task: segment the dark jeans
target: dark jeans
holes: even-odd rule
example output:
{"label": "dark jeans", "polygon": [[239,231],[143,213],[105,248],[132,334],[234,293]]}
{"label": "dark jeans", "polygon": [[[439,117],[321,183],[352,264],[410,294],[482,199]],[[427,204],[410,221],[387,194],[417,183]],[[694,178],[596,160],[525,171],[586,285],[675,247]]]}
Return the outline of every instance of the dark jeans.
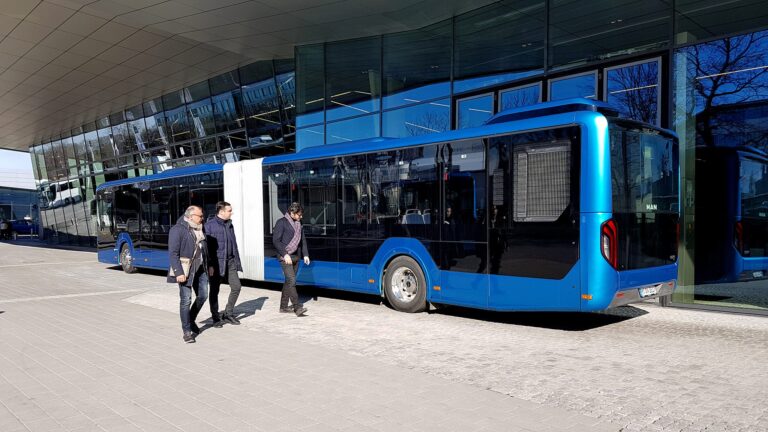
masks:
{"label": "dark jeans", "polygon": [[241,283],[235,266],[233,260],[227,260],[226,267],[223,272],[224,276],[216,274],[210,279],[210,291],[209,302],[212,318],[216,321],[220,320],[218,298],[221,283],[227,283],[231,289],[226,306],[224,311],[224,315],[234,315],[234,310],[235,304],[240,294],[241,288]]}
{"label": "dark jeans", "polygon": [[290,301],[294,309],[298,308],[299,303],[298,300],[298,294],[296,288],[296,275],[299,259],[298,255],[290,255],[292,263],[289,265],[280,260],[281,267],[285,277],[285,280],[283,285],[280,305],[280,309],[287,309]]}
{"label": "dark jeans", "polygon": [[[208,296],[208,276],[207,271],[202,265],[195,273],[192,285],[188,286],[184,284],[179,284],[180,300],[180,315],[183,332],[187,333],[191,331],[191,323],[193,323],[206,300]],[[196,295],[196,299],[190,309],[192,290]]]}

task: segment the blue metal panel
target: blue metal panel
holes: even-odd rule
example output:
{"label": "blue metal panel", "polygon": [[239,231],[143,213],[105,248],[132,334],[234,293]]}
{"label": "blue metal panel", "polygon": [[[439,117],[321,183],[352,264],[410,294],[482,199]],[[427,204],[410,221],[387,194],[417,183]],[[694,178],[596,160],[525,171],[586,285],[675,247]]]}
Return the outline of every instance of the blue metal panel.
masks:
{"label": "blue metal panel", "polygon": [[339,288],[338,277],[339,264],[337,262],[319,261],[313,260],[309,266],[306,266],[301,259],[297,271],[297,284],[310,285],[321,287],[335,288]]}
{"label": "blue metal panel", "polygon": [[611,172],[610,147],[608,125],[606,118],[598,113],[582,112],[576,114],[575,119],[581,129],[581,168],[580,213],[607,212],[612,212]]}
{"label": "blue metal panel", "polygon": [[108,249],[99,249],[97,252],[98,261],[102,263],[108,264],[112,264],[116,265],[119,264],[118,252],[113,248]]}
{"label": "blue metal panel", "polygon": [[265,277],[264,275],[266,281],[277,282],[281,283],[285,280],[279,261],[274,257],[265,258]]}
{"label": "blue metal panel", "polygon": [[166,250],[149,249],[135,248],[136,257],[140,257],[141,259],[135,259],[133,264],[137,267],[157,269],[167,269],[170,267],[168,251]]}
{"label": "blue metal panel", "polygon": [[603,222],[611,218],[612,213],[581,213],[580,218],[580,265],[581,269],[580,282],[581,290],[580,294],[591,298],[580,297],[581,310],[603,310],[612,301],[618,286],[618,273],[602,255],[600,240],[600,228]]}
{"label": "blue metal panel", "polygon": [[489,274],[483,274],[448,271],[441,271],[441,281],[442,281],[439,300],[443,303],[482,308],[487,308],[489,304]]}
{"label": "blue metal panel", "polygon": [[526,310],[578,311],[580,291],[579,286],[579,261],[575,265],[564,278],[560,280],[491,275],[489,281],[490,287],[489,292],[488,309],[501,311]]}
{"label": "blue metal panel", "polygon": [[626,290],[648,285],[671,281],[677,279],[677,274],[678,268],[677,263],[668,265],[649,268],[624,271],[618,272],[619,276],[619,290]]}
{"label": "blue metal panel", "polygon": [[368,272],[369,265],[363,264],[357,264],[339,263],[338,280],[338,284],[340,288],[347,290],[359,292],[376,294],[380,293],[380,286],[374,283],[369,283]]}

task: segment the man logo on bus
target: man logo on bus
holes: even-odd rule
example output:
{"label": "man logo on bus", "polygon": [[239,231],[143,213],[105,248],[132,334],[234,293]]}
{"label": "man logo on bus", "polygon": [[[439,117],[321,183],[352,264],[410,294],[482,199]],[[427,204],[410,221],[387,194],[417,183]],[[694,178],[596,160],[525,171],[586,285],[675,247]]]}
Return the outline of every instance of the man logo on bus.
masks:
{"label": "man logo on bus", "polygon": [[657,204],[646,204],[646,210],[651,211],[656,211],[657,209]]}

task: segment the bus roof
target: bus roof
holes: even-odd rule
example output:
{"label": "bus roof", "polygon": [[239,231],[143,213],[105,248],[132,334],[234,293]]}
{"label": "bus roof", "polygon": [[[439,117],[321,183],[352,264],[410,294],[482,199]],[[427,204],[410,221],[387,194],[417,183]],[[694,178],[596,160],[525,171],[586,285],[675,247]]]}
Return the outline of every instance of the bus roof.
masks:
{"label": "bus roof", "polygon": [[201,164],[191,166],[171,169],[155,174],[145,176],[116,180],[104,183],[98,186],[96,190],[97,191],[110,187],[149,181],[154,181],[172,178],[213,172],[222,170],[222,164]]}
{"label": "bus roof", "polygon": [[606,116],[615,117],[619,114],[615,108],[606,102],[583,98],[570,98],[561,100],[542,103],[516,108],[509,109],[499,112],[486,122],[487,125],[531,118],[577,111],[583,111],[600,112]]}

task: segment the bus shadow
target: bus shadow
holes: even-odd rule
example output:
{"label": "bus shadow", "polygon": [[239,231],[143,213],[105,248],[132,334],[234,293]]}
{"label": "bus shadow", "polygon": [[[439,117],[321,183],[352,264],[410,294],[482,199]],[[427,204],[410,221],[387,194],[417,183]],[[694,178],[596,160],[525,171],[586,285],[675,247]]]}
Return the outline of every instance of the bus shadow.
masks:
{"label": "bus shadow", "polygon": [[490,322],[565,331],[586,331],[618,323],[642,316],[649,312],[632,306],[624,306],[603,312],[499,312],[471,309],[453,306],[442,306],[438,310],[429,312],[444,315]]}
{"label": "bus shadow", "polygon": [[[429,313],[482,321],[566,331],[586,331],[618,323],[645,315],[648,311],[632,306],[624,306],[603,312],[499,312],[467,308],[449,305],[439,305],[437,309],[431,309]],[[392,308],[378,296],[369,294],[298,285],[299,302],[318,301],[318,297],[378,305],[383,303]],[[244,302],[236,306],[235,310],[240,318],[252,316],[257,310],[261,310],[269,297],[262,297]],[[276,292],[276,300],[279,301],[279,294],[282,289],[282,283],[248,280],[240,280],[243,287],[264,289]],[[142,268],[137,272],[162,276],[166,276],[166,271]],[[109,269],[122,271],[121,267],[116,266]],[[209,327],[213,324],[206,322],[204,329]]]}

